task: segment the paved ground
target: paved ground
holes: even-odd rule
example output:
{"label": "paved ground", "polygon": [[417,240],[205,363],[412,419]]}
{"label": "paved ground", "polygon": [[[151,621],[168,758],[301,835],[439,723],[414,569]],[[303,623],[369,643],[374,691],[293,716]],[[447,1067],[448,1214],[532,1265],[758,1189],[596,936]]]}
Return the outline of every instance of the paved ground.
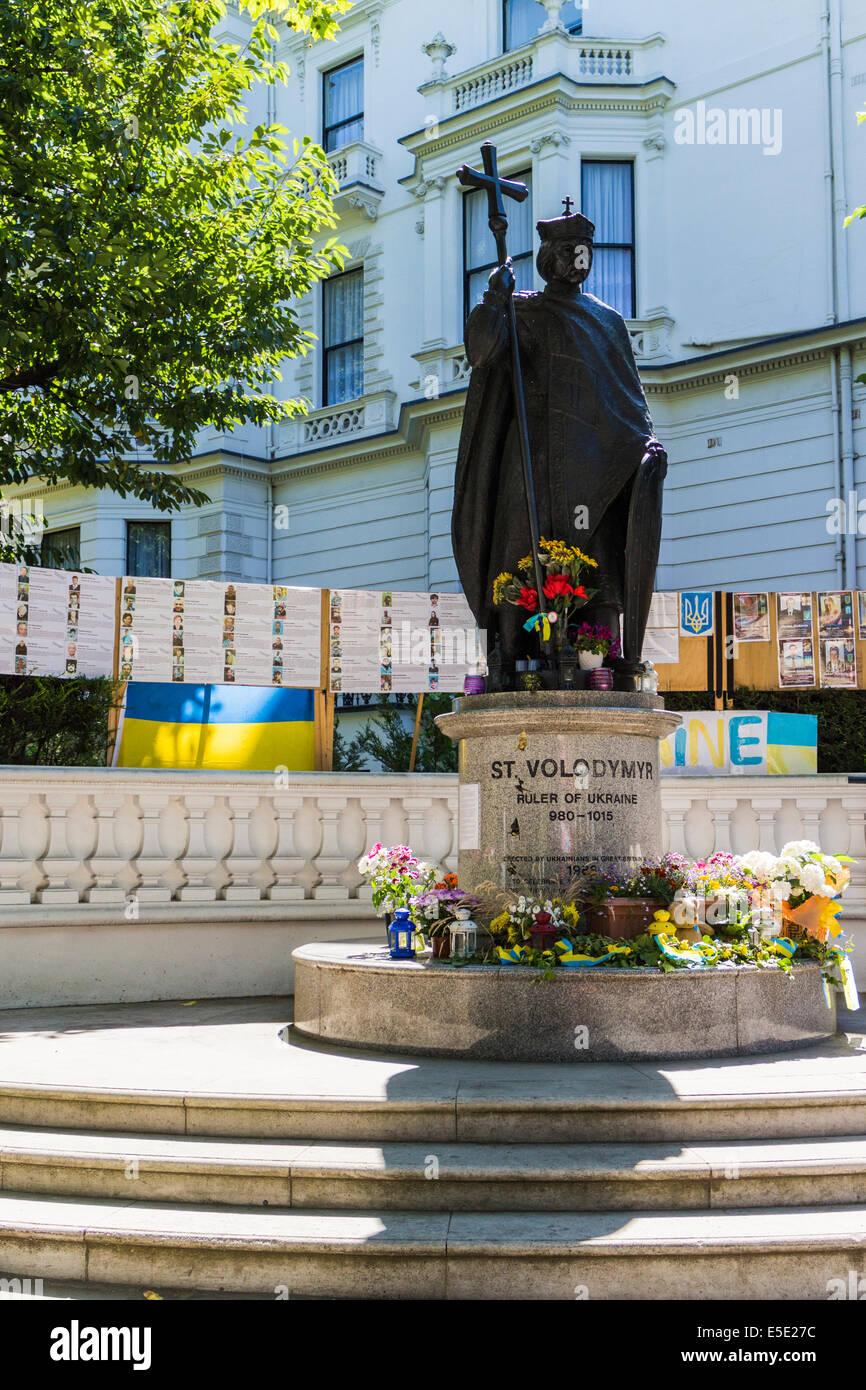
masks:
{"label": "paved ground", "polygon": [[191,1094],[405,1100],[442,1099],[479,1087],[523,1095],[554,1085],[565,1095],[619,1097],[624,1101],[678,1096],[684,1098],[866,1090],[866,1012],[840,1015],[840,1033],[826,1044],[765,1056],[685,1062],[640,1063],[518,1064],[428,1059],[333,1048],[291,1035],[291,999],[255,998],[0,1011],[0,1087],[46,1085],[183,1095]]}

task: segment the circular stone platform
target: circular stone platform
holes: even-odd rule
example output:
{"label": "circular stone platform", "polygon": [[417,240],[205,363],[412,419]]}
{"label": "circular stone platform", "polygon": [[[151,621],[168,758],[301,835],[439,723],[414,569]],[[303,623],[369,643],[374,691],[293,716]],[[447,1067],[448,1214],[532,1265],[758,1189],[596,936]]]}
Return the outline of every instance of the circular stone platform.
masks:
{"label": "circular stone platform", "polygon": [[519,966],[452,966],[430,960],[392,961],[381,943],[310,944],[295,950],[295,1029],[302,1034],[335,1043],[424,1055],[505,1061],[584,1062],[722,1057],[777,1051],[822,1041],[835,1033],[835,1001],[828,1006],[818,964],[797,965],[790,975],[775,967],[663,972],[653,969],[560,969],[550,982],[539,971]]}

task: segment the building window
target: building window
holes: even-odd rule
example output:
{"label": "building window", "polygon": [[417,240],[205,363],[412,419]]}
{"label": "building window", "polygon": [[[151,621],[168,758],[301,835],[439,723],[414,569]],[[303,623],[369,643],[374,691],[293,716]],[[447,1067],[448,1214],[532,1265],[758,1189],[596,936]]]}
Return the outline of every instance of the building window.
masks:
{"label": "building window", "polygon": [[592,270],[585,284],[586,289],[600,300],[614,308],[626,318],[635,318],[634,181],[632,163],[584,161],[582,165],[582,197],[581,210],[595,225],[595,246]]}
{"label": "building window", "polygon": [[[503,15],[504,49],[508,51],[529,42],[537,36],[547,18],[547,12],[544,5],[535,0],[503,0]],[[574,0],[569,0],[561,6],[560,22],[571,33],[578,34],[582,32],[582,5]]]}
{"label": "building window", "polygon": [[[490,272],[497,264],[494,239],[488,225],[488,201],[486,192],[481,188],[464,195],[464,317],[480,302],[487,285]],[[522,204],[510,199],[505,199],[509,224],[507,241],[509,253],[513,261],[517,290],[531,290],[533,285],[533,243],[531,171],[524,171],[507,177],[526,183],[530,190],[530,195]]]}
{"label": "building window", "polygon": [[364,58],[358,58],[323,73],[324,112],[323,119],[323,146],[327,154],[351,142],[363,139],[364,131]]}
{"label": "building window", "polygon": [[43,535],[40,548],[40,563],[44,568],[72,570],[80,568],[80,527],[75,526],[48,532]]}
{"label": "building window", "polygon": [[171,576],[171,526],[169,522],[150,522],[128,521],[126,525],[126,566],[125,573],[131,576],[167,578]]}
{"label": "building window", "polygon": [[362,269],[332,276],[323,283],[323,406],[335,405],[361,397],[364,389],[363,366],[363,307],[364,279]]}

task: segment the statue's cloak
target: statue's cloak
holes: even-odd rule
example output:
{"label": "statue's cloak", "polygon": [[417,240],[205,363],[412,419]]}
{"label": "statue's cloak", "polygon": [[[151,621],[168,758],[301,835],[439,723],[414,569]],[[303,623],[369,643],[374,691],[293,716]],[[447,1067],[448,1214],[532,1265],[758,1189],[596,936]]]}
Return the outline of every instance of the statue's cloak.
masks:
{"label": "statue's cloak", "polygon": [[[598,579],[605,599],[621,607],[621,568],[627,511],[621,497],[638,468],[653,427],[624,319],[590,294],[564,297],[548,291],[514,295],[541,536],[576,544],[599,561]],[[504,309],[487,301],[471,311],[464,340],[472,370],[456,466],[452,535],[457,568],[468,602],[481,628],[496,627],[492,585],[500,571],[516,572],[518,561],[532,551],[514,407],[507,325]]]}

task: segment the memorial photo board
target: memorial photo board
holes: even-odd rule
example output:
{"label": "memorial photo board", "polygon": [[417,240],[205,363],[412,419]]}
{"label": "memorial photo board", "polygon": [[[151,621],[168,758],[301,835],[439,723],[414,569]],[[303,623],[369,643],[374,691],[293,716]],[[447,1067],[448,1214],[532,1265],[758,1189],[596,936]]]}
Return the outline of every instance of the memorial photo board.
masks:
{"label": "memorial photo board", "polygon": [[120,678],[126,680],[204,684],[235,684],[316,689],[321,682],[321,590],[274,585],[215,581],[158,579],[124,576],[121,586],[120,615]]}
{"label": "memorial photo board", "polygon": [[466,675],[484,660],[483,643],[466,600],[463,594],[377,590],[331,590],[329,620],[329,687],[336,692],[422,693],[427,691],[462,692]]}
{"label": "memorial photo board", "polygon": [[77,677],[113,676],[115,654],[115,606],[116,584],[115,578],[40,567],[1,564],[0,569],[0,674]]}

